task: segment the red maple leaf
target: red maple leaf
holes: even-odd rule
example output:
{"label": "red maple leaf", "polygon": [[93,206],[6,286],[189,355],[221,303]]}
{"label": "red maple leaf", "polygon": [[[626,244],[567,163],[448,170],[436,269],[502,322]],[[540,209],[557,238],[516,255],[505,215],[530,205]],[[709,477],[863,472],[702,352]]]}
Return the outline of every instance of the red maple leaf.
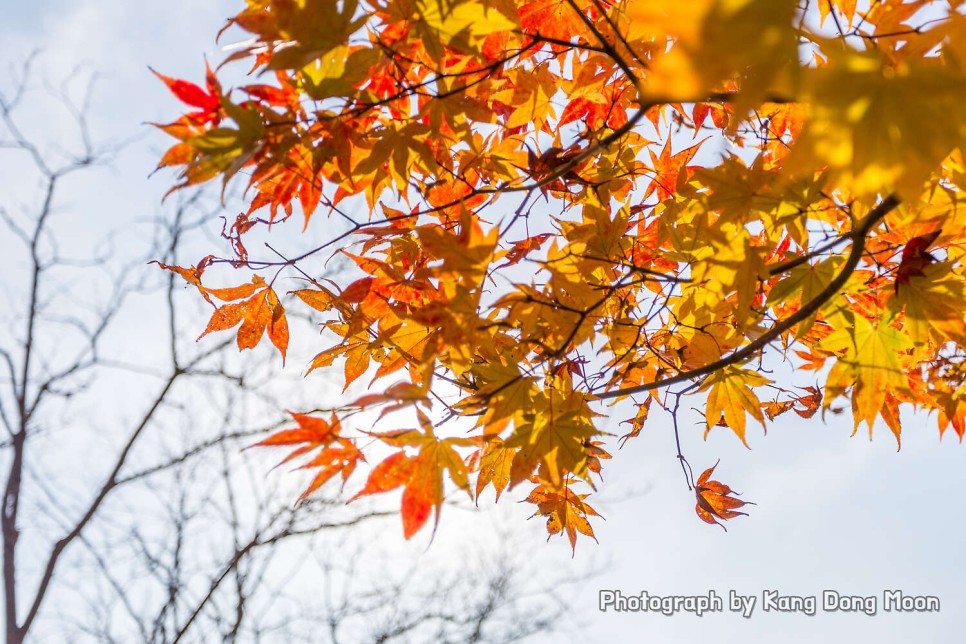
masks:
{"label": "red maple leaf", "polygon": [[926,250],[937,238],[942,230],[937,230],[931,233],[912,238],[902,250],[900,263],[896,275],[894,288],[897,293],[900,285],[909,283],[910,278],[914,276],[924,276],[923,269],[930,264],[936,261],[935,257]]}

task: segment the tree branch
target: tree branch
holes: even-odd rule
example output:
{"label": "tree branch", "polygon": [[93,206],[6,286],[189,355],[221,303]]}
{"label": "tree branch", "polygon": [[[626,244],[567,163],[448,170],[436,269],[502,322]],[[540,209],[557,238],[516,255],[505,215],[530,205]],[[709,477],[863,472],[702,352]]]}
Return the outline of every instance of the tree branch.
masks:
{"label": "tree branch", "polygon": [[613,399],[668,386],[710,374],[728,366],[742,362],[765,347],[784,333],[817,312],[828,301],[838,293],[848,280],[856,268],[864,252],[866,236],[886,215],[899,205],[900,201],[896,195],[890,195],[881,202],[856,226],[848,237],[853,244],[849,255],[839,274],[832,280],[824,290],[789,317],[777,323],[751,343],[716,361],[692,370],[681,372],[671,377],[636,386],[614,390],[596,395],[598,399]]}

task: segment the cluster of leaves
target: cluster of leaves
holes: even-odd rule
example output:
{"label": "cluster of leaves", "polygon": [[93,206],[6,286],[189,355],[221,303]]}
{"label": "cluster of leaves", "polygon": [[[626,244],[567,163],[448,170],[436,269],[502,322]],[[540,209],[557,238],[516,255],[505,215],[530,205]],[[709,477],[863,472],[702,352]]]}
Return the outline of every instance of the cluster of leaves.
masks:
{"label": "cluster of leaves", "polygon": [[[209,69],[206,88],[161,77],[192,110],[162,129],[179,140],[160,161],[181,170],[179,187],[244,173],[251,205],[225,233],[232,255],[173,270],[219,301],[205,333],[240,324],[239,347],[252,347],[264,332],[284,355],[288,337],[283,306],[272,287],[282,273],[305,280],[284,306],[304,306],[320,318],[324,340],[308,371],[342,363],[345,387],[366,375],[370,393],[341,406],[330,421],[296,415],[299,426],[262,443],[298,446],[292,456],[315,453],[304,467],[318,471],[306,494],[337,475],[346,480],[366,454],[395,450],[372,469],[358,496],[402,488],[402,516],[407,538],[439,512],[449,483],[475,497],[525,484],[550,533],[593,535],[587,498],[607,454],[595,419],[614,400],[637,405],[626,440],[639,435],[655,405],[674,413],[683,395],[706,401],[707,428],[725,425],[745,443],[748,416],[762,425],[791,410],[806,418],[841,398],[850,400],[856,427],[882,419],[899,440],[902,406],[935,413],[940,431],[966,432],[964,311],[966,210],[958,204],[966,178],[962,148],[966,130],[966,20],[959,0],[874,0],[861,12],[853,0],[250,0],[230,24],[251,38],[224,62],[246,59],[264,83],[225,90]],[[283,258],[249,258],[244,235],[289,218],[298,210],[309,228],[325,210],[332,233],[324,243]],[[342,436],[339,419],[364,410],[415,411],[416,428]],[[741,514],[728,486],[689,473],[702,519],[711,523]],[[218,263],[258,273],[251,284],[225,289],[203,287],[202,272]],[[811,382],[776,385],[765,368],[781,361]],[[330,282],[320,262],[337,254],[354,267]]]}

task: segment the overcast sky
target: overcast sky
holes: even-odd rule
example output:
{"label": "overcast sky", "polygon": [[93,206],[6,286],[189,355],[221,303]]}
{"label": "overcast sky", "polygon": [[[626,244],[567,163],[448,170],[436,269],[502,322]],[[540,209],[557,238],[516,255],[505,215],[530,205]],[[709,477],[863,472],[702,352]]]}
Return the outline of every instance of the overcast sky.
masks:
{"label": "overcast sky", "polygon": [[[958,553],[966,528],[962,492],[966,487],[965,451],[952,431],[940,442],[933,418],[905,417],[902,451],[885,426],[877,427],[871,443],[864,426],[854,438],[849,414],[803,420],[789,413],[772,425],[767,436],[749,424],[749,451],[727,430],[714,431],[706,442],[695,415],[682,425],[683,449],[697,472],[721,460],[715,475],[755,502],[748,517],[729,521],[727,532],[699,521],[676,459],[670,420],[655,412],[644,432],[608,461],[596,507],[607,519],[593,524],[601,545],[580,541],[575,558],[562,538],[546,544],[538,518],[525,525],[527,547],[541,551],[555,569],[578,568],[608,559],[598,576],[587,582],[572,608],[593,641],[692,642],[704,637],[718,642],[813,641],[959,642],[966,622],[966,569]],[[0,87],[8,88],[9,70],[35,49],[44,51],[41,68],[60,80],[81,62],[98,71],[93,125],[97,134],[122,139],[141,135],[99,186],[75,185],[76,200],[92,204],[95,191],[114,186],[92,215],[111,225],[155,208],[172,175],[148,177],[165,142],[143,123],[170,120],[179,107],[147,68],[201,82],[205,55],[215,62],[221,57],[213,36],[242,2],[181,0],[134,2],[118,0],[42,0],[9,3],[0,26]],[[618,589],[627,595],[700,595],[714,589],[727,600],[728,590],[758,597],[755,612],[747,619],[729,611],[705,616],[601,613],[596,606],[600,589]],[[850,595],[876,595],[879,609],[875,616],[822,612],[812,617],[761,611],[763,590],[794,595],[820,595],[826,588]],[[939,613],[884,613],[883,590],[940,597]],[[466,516],[449,512],[434,547],[444,551],[459,539]],[[530,506],[515,504],[512,492],[505,497],[505,512],[523,518]],[[7,191],[15,174],[9,168],[0,190]],[[603,429],[624,434],[616,421]],[[38,119],[34,127],[57,127]],[[402,539],[401,530],[385,538]]]}

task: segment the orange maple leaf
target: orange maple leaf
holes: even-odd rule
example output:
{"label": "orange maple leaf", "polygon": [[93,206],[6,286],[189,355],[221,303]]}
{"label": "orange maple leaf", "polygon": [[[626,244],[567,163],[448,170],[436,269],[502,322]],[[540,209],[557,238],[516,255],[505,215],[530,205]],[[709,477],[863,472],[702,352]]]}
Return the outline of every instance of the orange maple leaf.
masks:
{"label": "orange maple leaf", "polygon": [[682,179],[686,181],[689,175],[687,164],[694,156],[705,139],[688,148],[672,154],[671,141],[669,137],[659,157],[652,150],[648,150],[654,165],[653,171],[654,175],[652,180],[646,189],[643,200],[646,200],[651,194],[656,192],[659,202],[664,200],[676,193],[678,184]]}
{"label": "orange maple leaf", "polygon": [[477,482],[475,494],[478,502],[480,494],[489,483],[494,487],[497,501],[510,482],[512,461],[517,452],[512,448],[507,448],[503,440],[498,437],[492,437],[482,448],[472,454],[468,460],[468,464],[472,470],[478,470]]}
{"label": "orange maple leaf", "polygon": [[722,129],[727,126],[729,119],[729,114],[725,105],[714,103],[696,103],[692,110],[692,118],[695,128],[694,137],[695,139],[707,118],[710,114],[713,123],[716,128]]}
{"label": "orange maple leaf", "polygon": [[565,532],[574,551],[578,532],[597,541],[587,516],[600,516],[591,506],[584,502],[587,494],[574,494],[569,485],[577,480],[570,478],[564,480],[559,488],[545,483],[538,484],[531,492],[526,501],[537,505],[537,511],[533,516],[541,515],[547,517],[547,530],[550,536]]}
{"label": "orange maple leaf", "polygon": [[558,123],[558,127],[578,120],[583,118],[590,129],[596,129],[606,120],[612,108],[609,101],[600,96],[597,101],[588,97],[582,96],[571,100],[563,112]]}
{"label": "orange maple leaf", "polygon": [[[568,40],[573,34],[584,32],[585,26],[580,15],[571,8],[567,3],[556,0],[535,0],[523,4],[518,10],[524,32],[537,33],[552,38]],[[578,4],[587,4],[585,1]]]}
{"label": "orange maple leaf", "polygon": [[350,501],[372,494],[389,492],[403,485],[401,505],[404,536],[408,540],[425,525],[434,510],[438,526],[444,495],[444,481],[448,472],[450,480],[469,492],[467,476],[469,469],[454,447],[471,445],[474,441],[468,439],[450,438],[440,439],[434,435],[431,422],[421,411],[417,411],[423,431],[409,430],[369,434],[392,446],[416,448],[417,452],[410,456],[404,449],[394,453],[373,468],[364,487]]}
{"label": "orange maple leaf", "polygon": [[237,334],[237,344],[240,350],[254,348],[266,332],[270,340],[280,353],[284,362],[289,339],[289,331],[285,311],[272,288],[256,275],[251,283],[224,289],[210,289],[199,286],[206,295],[212,295],[218,299],[225,301],[239,300],[216,308],[205,330],[198,339],[214,331],[226,330],[241,324]]}
{"label": "orange maple leaf", "polygon": [[648,398],[646,401],[638,406],[638,412],[633,419],[622,421],[622,423],[630,424],[632,428],[630,432],[620,437],[619,442],[619,447],[622,448],[628,439],[639,436],[647,419],[652,398]]}
{"label": "orange maple leaf", "polygon": [[542,233],[522,240],[517,242],[513,242],[512,247],[507,253],[505,257],[505,262],[496,268],[502,268],[517,264],[530,252],[540,247],[552,235],[548,233]]}
{"label": "orange maple leaf", "polygon": [[339,435],[340,425],[338,417],[333,413],[330,421],[304,414],[291,413],[298,427],[280,431],[249,447],[271,447],[298,446],[280,462],[279,466],[313,450],[322,448],[313,458],[297,469],[318,469],[317,474],[298,498],[297,503],[303,500],[337,474],[341,474],[343,486],[361,461],[365,461],[364,455],[357,447],[354,440]]}
{"label": "orange maple leaf", "polygon": [[805,396],[796,397],[795,402],[801,405],[801,410],[797,407],[793,410],[801,417],[807,419],[813,417],[818,410],[823,400],[823,391],[817,387],[808,386],[803,388],[810,393]]}
{"label": "orange maple leaf", "polygon": [[313,449],[327,445],[338,435],[339,423],[339,418],[333,414],[331,422],[305,414],[291,413],[298,426],[294,428],[282,430],[249,447],[275,447],[300,445],[281,461],[279,465],[283,464]]}
{"label": "orange maple leaf", "polygon": [[730,495],[739,493],[733,491],[729,486],[713,480],[709,480],[718,463],[702,473],[695,485],[695,493],[697,501],[696,512],[703,521],[710,524],[717,524],[727,531],[724,525],[718,522],[718,519],[727,520],[739,516],[747,516],[747,513],[735,510],[745,505],[754,503],[739,500]]}
{"label": "orange maple leaf", "polygon": [[843,19],[843,27],[851,27],[857,8],[857,0],[821,0],[818,2],[820,15],[820,25],[824,23],[833,10],[833,8],[838,10]]}

